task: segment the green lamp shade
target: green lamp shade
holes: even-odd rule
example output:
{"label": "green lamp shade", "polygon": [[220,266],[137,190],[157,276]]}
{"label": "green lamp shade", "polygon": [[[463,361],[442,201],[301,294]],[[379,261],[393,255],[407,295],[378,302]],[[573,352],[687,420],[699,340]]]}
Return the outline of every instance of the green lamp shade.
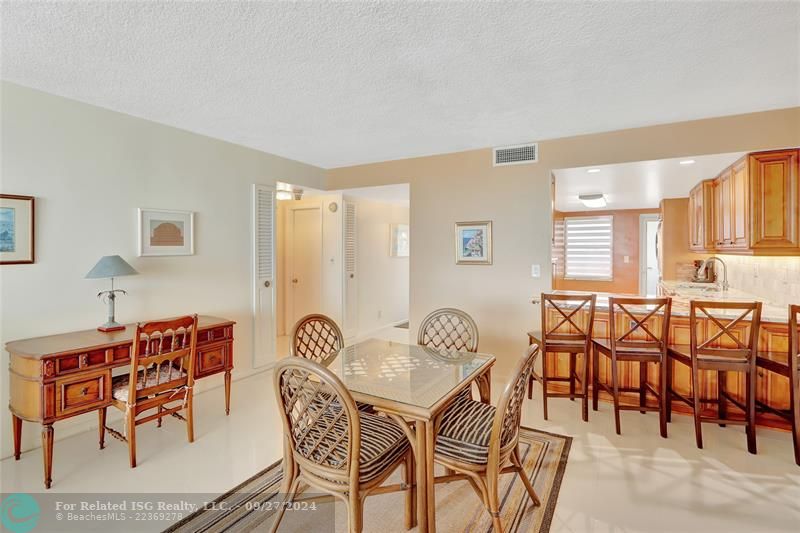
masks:
{"label": "green lamp shade", "polygon": [[139,274],[136,270],[118,255],[102,257],[92,269],[86,274],[85,279],[111,278]]}

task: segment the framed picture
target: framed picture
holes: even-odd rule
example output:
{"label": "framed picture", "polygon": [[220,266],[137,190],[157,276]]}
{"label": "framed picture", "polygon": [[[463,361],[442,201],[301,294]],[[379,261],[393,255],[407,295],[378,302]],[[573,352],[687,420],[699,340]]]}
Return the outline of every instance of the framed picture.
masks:
{"label": "framed picture", "polygon": [[194,233],[193,229],[194,215],[193,211],[181,211],[139,208],[138,212],[139,224],[139,256],[161,256],[194,255]]}
{"label": "framed picture", "polygon": [[492,264],[492,225],[491,221],[476,221],[474,222],[459,222],[455,224],[455,241],[456,263],[460,265],[465,264],[487,265]]}
{"label": "framed picture", "polygon": [[409,224],[390,224],[390,257],[409,257],[410,247],[410,239]]}
{"label": "framed picture", "polygon": [[7,264],[30,264],[35,262],[35,216],[34,197],[27,196],[0,194],[0,265]]}

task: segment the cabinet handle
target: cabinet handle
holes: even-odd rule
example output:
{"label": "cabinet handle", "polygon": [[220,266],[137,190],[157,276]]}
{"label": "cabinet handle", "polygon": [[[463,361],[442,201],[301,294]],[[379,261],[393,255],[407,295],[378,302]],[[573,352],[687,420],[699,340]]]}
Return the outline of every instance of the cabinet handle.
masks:
{"label": "cabinet handle", "polygon": [[89,391],[88,387],[83,387],[80,392],[81,392],[81,395],[85,396],[87,395]]}

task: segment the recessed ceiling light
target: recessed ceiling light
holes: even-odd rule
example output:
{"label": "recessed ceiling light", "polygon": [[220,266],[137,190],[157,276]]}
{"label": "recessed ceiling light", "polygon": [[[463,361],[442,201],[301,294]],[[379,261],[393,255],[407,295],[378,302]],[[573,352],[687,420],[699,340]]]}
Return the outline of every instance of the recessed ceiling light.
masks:
{"label": "recessed ceiling light", "polygon": [[591,168],[587,170],[587,173],[598,173],[602,170],[598,168]]}
{"label": "recessed ceiling light", "polygon": [[687,159],[689,160],[683,160],[678,163],[681,165],[690,165],[695,163],[695,160],[691,159]]}
{"label": "recessed ceiling light", "polygon": [[600,193],[596,194],[587,194],[579,195],[578,198],[586,207],[591,208],[601,208],[606,206],[606,200],[603,194]]}

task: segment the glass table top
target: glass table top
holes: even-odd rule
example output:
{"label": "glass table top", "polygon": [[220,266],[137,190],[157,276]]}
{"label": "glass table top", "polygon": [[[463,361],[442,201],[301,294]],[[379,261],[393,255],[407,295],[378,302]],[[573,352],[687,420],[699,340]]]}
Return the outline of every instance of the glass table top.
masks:
{"label": "glass table top", "polygon": [[462,383],[473,379],[496,360],[493,356],[479,353],[441,351],[431,348],[375,339],[370,339],[344,348],[328,363],[328,369],[338,376],[350,391],[426,409],[431,407]]}

